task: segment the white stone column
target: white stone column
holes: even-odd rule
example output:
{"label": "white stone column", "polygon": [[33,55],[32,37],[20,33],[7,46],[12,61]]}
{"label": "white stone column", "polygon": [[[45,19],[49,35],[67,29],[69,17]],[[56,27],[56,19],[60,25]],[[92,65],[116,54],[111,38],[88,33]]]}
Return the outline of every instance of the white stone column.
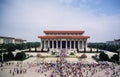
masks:
{"label": "white stone column", "polygon": [[84,40],[84,48],[86,52],[86,40]]}
{"label": "white stone column", "polygon": [[66,41],[66,50],[67,48],[67,39]]}
{"label": "white stone column", "polygon": [[56,47],[58,50],[58,39],[56,39]]}
{"label": "white stone column", "polygon": [[50,40],[48,40],[48,48],[50,48]]}
{"label": "white stone column", "polygon": [[87,45],[87,39],[86,42],[86,49],[87,47],[88,43]]}
{"label": "white stone column", "polygon": [[46,40],[44,40],[44,49],[46,49]]}
{"label": "white stone column", "polygon": [[60,40],[60,49],[62,49],[62,40]]}
{"label": "white stone column", "polygon": [[54,40],[52,40],[52,49],[54,49]]}
{"label": "white stone column", "polygon": [[84,40],[82,40],[82,49],[84,49]]}
{"label": "white stone column", "polygon": [[42,40],[42,47],[44,50],[44,40]]}
{"label": "white stone column", "polygon": [[70,50],[71,48],[71,39],[69,40],[70,42]]}
{"label": "white stone column", "polygon": [[85,41],[84,46],[85,47],[87,48],[87,43],[85,39],[84,43]]}
{"label": "white stone column", "polygon": [[74,41],[74,50],[75,48],[75,39]]}
{"label": "white stone column", "polygon": [[78,49],[80,49],[80,41],[78,39]]}

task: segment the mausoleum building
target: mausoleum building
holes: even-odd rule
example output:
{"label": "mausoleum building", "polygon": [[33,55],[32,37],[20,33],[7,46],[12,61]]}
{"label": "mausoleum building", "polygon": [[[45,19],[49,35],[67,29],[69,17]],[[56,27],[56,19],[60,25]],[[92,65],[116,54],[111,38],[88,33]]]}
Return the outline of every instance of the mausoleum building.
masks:
{"label": "mausoleum building", "polygon": [[86,49],[87,45],[87,39],[91,37],[89,36],[85,36],[83,35],[85,31],[77,30],[78,31],[74,30],[46,30],[44,31],[45,35],[43,36],[39,36],[37,37],[41,39],[41,47],[40,48],[44,50],[51,49],[49,50],[60,49],[75,50],[77,49],[82,50]]}

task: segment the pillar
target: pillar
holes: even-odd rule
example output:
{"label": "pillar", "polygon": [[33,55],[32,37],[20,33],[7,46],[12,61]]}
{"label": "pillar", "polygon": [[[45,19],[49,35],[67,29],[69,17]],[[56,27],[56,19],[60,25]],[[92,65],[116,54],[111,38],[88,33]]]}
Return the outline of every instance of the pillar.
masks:
{"label": "pillar", "polygon": [[71,48],[71,39],[70,41],[70,50]]}
{"label": "pillar", "polygon": [[85,39],[84,43],[84,47],[87,48],[87,43]]}
{"label": "pillar", "polygon": [[42,40],[42,47],[44,50],[44,40]]}
{"label": "pillar", "polygon": [[56,47],[58,50],[58,40],[56,38]]}
{"label": "pillar", "polygon": [[52,40],[52,50],[54,47],[54,40]]}
{"label": "pillar", "polygon": [[48,48],[50,48],[50,40],[48,40]]}
{"label": "pillar", "polygon": [[60,49],[62,49],[62,40],[60,40]]}
{"label": "pillar", "polygon": [[73,45],[74,43],[74,50],[75,48],[75,39]]}
{"label": "pillar", "polygon": [[84,41],[82,39],[82,49],[84,49]]}
{"label": "pillar", "polygon": [[67,48],[67,39],[66,41],[66,50]]}
{"label": "pillar", "polygon": [[46,49],[46,40],[44,40],[44,49]]}
{"label": "pillar", "polygon": [[80,49],[80,41],[78,39],[78,49]]}
{"label": "pillar", "polygon": [[86,49],[87,47],[87,39],[86,41]]}

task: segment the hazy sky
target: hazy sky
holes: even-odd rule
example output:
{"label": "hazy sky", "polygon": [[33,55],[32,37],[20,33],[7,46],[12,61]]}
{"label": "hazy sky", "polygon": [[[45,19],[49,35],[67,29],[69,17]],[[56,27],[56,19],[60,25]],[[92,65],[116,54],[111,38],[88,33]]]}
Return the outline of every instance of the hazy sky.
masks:
{"label": "hazy sky", "polygon": [[120,38],[120,0],[0,0],[0,36],[8,36],[25,39],[29,41],[39,41],[39,38],[38,40],[37,36],[42,35],[44,35],[43,30],[85,30],[85,34],[83,35],[89,35],[91,38],[87,41],[92,42],[103,42]]}

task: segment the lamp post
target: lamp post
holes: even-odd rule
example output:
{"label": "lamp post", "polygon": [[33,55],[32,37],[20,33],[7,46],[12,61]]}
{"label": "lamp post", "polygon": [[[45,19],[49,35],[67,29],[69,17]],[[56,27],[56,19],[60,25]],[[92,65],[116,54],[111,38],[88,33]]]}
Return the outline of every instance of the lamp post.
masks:
{"label": "lamp post", "polygon": [[117,50],[117,51],[119,58],[119,65],[120,63],[120,49]]}

